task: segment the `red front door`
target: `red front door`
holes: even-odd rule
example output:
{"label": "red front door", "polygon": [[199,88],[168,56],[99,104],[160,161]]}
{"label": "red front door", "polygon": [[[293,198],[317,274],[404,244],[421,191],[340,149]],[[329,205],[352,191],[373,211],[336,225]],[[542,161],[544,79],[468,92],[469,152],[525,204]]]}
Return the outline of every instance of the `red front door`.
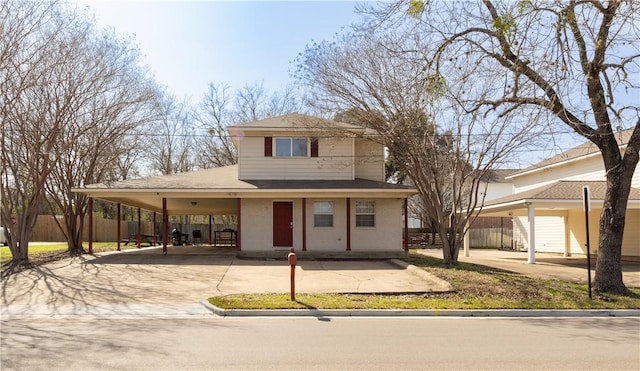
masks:
{"label": "red front door", "polygon": [[273,202],[273,246],[292,247],[293,245],[293,202]]}

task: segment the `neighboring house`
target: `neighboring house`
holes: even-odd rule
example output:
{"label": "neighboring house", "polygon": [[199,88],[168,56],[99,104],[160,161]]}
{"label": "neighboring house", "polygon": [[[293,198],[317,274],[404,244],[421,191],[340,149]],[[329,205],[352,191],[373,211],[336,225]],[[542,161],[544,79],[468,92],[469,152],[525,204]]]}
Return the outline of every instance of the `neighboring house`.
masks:
{"label": "neighboring house", "polygon": [[[529,249],[529,262],[535,262],[535,252],[556,252],[568,256],[572,254],[586,254],[586,229],[585,214],[583,210],[583,186],[590,186],[591,209],[589,216],[590,244],[591,252],[597,254],[599,221],[606,187],[604,167],[598,148],[590,141],[506,177],[512,183],[513,191],[511,195],[485,201],[480,216],[514,216],[514,239],[519,248]],[[640,257],[640,187],[640,173],[636,167],[628,204],[622,251],[622,256],[633,257]],[[633,129],[618,133],[623,150]],[[464,247],[468,254],[468,246]]]}
{"label": "neighboring house", "polygon": [[[474,220],[469,229],[469,240],[470,246],[487,248],[488,247],[511,248],[513,243],[512,231],[513,227],[513,218],[510,216],[480,216]],[[487,203],[493,200],[513,194],[513,183],[506,178],[519,170],[513,169],[495,169],[489,170],[482,176],[478,191],[478,197],[482,202]]]}
{"label": "neighboring house", "polygon": [[376,256],[398,255],[402,252],[404,219],[407,198],[416,192],[412,187],[386,183],[384,164],[385,151],[382,145],[371,140],[372,133],[361,127],[297,114],[292,114],[229,127],[229,131],[238,149],[238,165],[177,174],[104,184],[94,184],[75,190],[92,197],[171,215],[237,215],[237,247],[241,255],[272,255],[292,247],[299,251],[326,256],[338,252],[351,255]]}
{"label": "neighboring house", "polygon": [[513,184],[508,177],[520,170],[514,169],[494,169],[486,172],[482,178],[479,188],[479,199],[483,199],[485,203],[489,201],[510,195],[514,192]]}

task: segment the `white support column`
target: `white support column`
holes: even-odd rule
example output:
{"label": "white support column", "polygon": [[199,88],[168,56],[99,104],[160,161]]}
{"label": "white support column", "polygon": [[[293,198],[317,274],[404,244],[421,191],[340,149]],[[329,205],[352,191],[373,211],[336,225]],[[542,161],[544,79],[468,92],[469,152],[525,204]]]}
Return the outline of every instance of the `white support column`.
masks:
{"label": "white support column", "polygon": [[571,233],[570,228],[568,222],[569,224],[569,216],[564,214],[563,218],[565,235],[565,239],[564,256],[566,257],[570,257],[571,255],[571,241],[570,243]]}
{"label": "white support column", "polygon": [[528,264],[535,264],[535,247],[536,249],[535,240],[535,208],[530,204],[527,205],[528,213],[528,220],[529,224],[528,233]]}
{"label": "white support column", "polygon": [[464,236],[463,242],[464,252],[464,256],[469,258],[470,254],[470,245],[469,226],[469,222],[468,219],[465,225],[465,230],[466,232]]}

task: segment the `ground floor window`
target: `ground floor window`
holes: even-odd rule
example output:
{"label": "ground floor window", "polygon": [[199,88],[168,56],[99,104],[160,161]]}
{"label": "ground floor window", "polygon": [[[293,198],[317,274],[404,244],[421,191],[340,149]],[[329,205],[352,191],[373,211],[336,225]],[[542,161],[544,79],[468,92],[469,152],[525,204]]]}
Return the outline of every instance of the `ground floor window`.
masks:
{"label": "ground floor window", "polygon": [[333,227],[333,201],[315,201],[314,204],[314,227]]}
{"label": "ground floor window", "polygon": [[375,201],[356,201],[356,227],[375,227]]}

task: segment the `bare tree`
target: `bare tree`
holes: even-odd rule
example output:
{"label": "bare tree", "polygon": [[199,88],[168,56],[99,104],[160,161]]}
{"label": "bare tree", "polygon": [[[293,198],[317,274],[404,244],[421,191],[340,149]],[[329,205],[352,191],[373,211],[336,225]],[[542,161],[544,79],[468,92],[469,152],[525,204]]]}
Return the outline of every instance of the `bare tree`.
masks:
{"label": "bare tree", "polygon": [[236,122],[249,122],[261,119],[267,117],[269,113],[266,110],[266,104],[267,98],[266,91],[263,84],[255,83],[251,85],[246,85],[237,90],[235,97],[235,105],[237,109],[236,114],[237,117]]}
{"label": "bare tree", "polygon": [[148,78],[146,70],[140,67],[139,52],[126,41],[118,39],[114,34],[96,30],[91,22],[84,20],[77,20],[79,27],[72,29],[60,48],[67,48],[64,70],[66,84],[57,87],[48,93],[52,100],[67,97],[73,101],[72,114],[64,125],[64,129],[51,150],[56,159],[54,167],[46,186],[51,202],[64,213],[64,224],[60,226],[68,242],[69,252],[74,255],[83,253],[83,226],[88,204],[86,195],[72,192],[73,188],[103,181],[109,181],[117,168],[118,160],[132,150],[126,139],[128,134],[152,119],[151,104],[154,98],[155,87]]}
{"label": "bare tree", "polygon": [[[44,209],[49,201],[52,209],[59,210],[65,214],[64,224],[58,224],[67,237],[70,253],[82,252],[82,221],[87,211],[86,197],[71,193],[71,188],[103,180],[122,148],[117,145],[130,130],[145,119],[141,108],[150,96],[143,70],[139,67],[137,50],[133,49],[128,42],[116,39],[113,35],[96,29],[92,19],[85,14],[56,2],[9,1],[0,3],[2,56],[0,72],[0,117],[2,124],[2,224],[10,228],[10,244],[14,264],[21,264],[28,261],[29,237],[39,211]],[[18,217],[15,227],[9,221],[12,215]]]}
{"label": "bare tree", "polygon": [[516,149],[524,145],[533,137],[535,130],[525,131],[522,124],[499,119],[494,116],[483,116],[463,110],[455,99],[452,87],[424,74],[424,58],[422,41],[401,32],[372,32],[349,34],[335,41],[316,44],[308,48],[298,61],[297,78],[309,87],[310,104],[325,112],[349,112],[340,119],[372,129],[376,132],[370,139],[379,141],[387,147],[390,156],[417,189],[422,203],[443,242],[444,263],[455,265],[469,225],[477,215],[471,211],[482,204],[482,178],[485,173],[501,164]]}
{"label": "bare tree", "polygon": [[236,149],[227,131],[227,126],[295,112],[301,110],[301,102],[294,88],[290,86],[281,91],[271,93],[261,84],[252,84],[243,86],[233,94],[230,93],[230,88],[226,85],[210,83],[208,89],[200,103],[196,116],[199,123],[200,134],[198,143],[201,149],[197,155],[197,163],[202,169],[214,166],[225,166],[237,163]]}
{"label": "bare tree", "polygon": [[231,94],[227,85],[221,85],[210,83],[208,89],[200,103],[198,111],[196,116],[201,128],[205,133],[199,141],[201,148],[197,155],[197,163],[202,168],[226,166],[237,163],[237,151],[227,132],[226,128],[232,121],[233,114],[231,104]]}
{"label": "bare tree", "polygon": [[[2,207],[0,215],[0,221],[9,231],[8,240],[13,259],[12,264],[27,264],[29,236],[35,224],[37,214],[44,204],[44,186],[56,161],[51,154],[54,145],[63,131],[64,126],[71,115],[71,99],[50,100],[46,92],[64,82],[61,76],[51,75],[50,71],[61,66],[66,55],[58,50],[60,37],[73,23],[71,18],[60,12],[58,2],[4,1],[0,5],[0,119],[2,126],[0,133],[2,140],[1,146],[2,170],[0,185]],[[11,224],[12,218],[16,218],[17,224]]]}
{"label": "bare tree", "polygon": [[155,107],[158,116],[157,120],[145,128],[144,146],[147,150],[147,158],[150,162],[153,169],[164,175],[189,171],[194,168],[194,139],[196,134],[193,114],[186,101],[179,101],[176,97],[165,92],[161,92]]}
{"label": "bare tree", "polygon": [[[411,6],[404,2],[397,2],[389,6],[376,7],[369,13],[378,24],[411,24],[413,36],[423,38],[433,48],[424,65],[426,73],[449,81],[452,72],[473,68],[474,73],[455,77],[460,93],[458,98],[467,110],[504,117],[526,117],[526,113],[535,110],[545,113],[546,117],[539,117],[581,135],[599,148],[606,173],[607,189],[599,225],[599,244],[594,286],[597,291],[624,293],[628,292],[622,280],[621,257],[622,241],[632,176],[638,164],[640,145],[640,112],[637,99],[640,88],[637,77],[640,72],[640,30],[640,4],[636,1],[570,1],[558,2],[536,1],[483,1],[472,2],[434,2],[412,1]],[[487,75],[499,76],[482,95],[476,89],[476,77]],[[633,129],[625,149],[615,134],[615,128]]]}

